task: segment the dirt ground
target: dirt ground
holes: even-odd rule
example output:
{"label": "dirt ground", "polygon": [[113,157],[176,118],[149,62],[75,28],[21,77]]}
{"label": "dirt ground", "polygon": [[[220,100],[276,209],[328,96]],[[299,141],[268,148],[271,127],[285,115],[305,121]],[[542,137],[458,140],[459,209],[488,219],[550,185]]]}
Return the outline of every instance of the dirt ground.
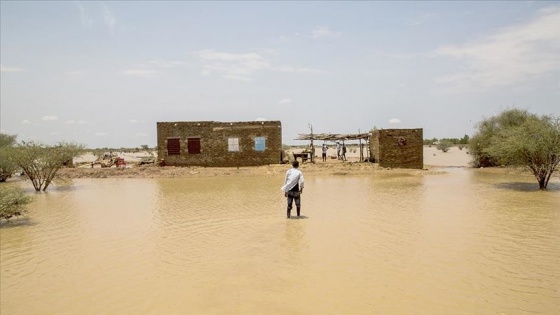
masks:
{"label": "dirt ground", "polygon": [[[285,174],[286,170],[290,168],[290,164],[275,164],[251,167],[203,167],[194,166],[186,167],[177,167],[169,166],[161,167],[153,164],[143,165],[138,164],[143,158],[151,155],[145,152],[134,153],[128,152],[120,152],[119,156],[124,158],[127,163],[126,168],[102,168],[98,165],[92,168],[90,163],[97,158],[91,154],[86,154],[75,159],[77,167],[60,169],[58,176],[62,178],[110,178],[114,177],[133,178],[158,178],[191,177],[236,176],[275,176],[279,174]],[[388,171],[411,174],[441,172],[441,170],[435,170],[428,164],[423,170],[391,169],[384,169],[376,163],[359,162],[359,152],[355,150],[349,150],[346,161],[337,160],[334,148],[329,148],[327,161],[323,162],[321,156],[315,157],[315,163],[302,163],[300,168],[305,174],[338,175],[366,175],[376,171]],[[436,160],[440,166],[455,166],[462,167],[467,166],[458,154],[454,157],[453,151],[449,151],[446,159]],[[423,152],[425,156],[430,155],[432,160],[438,155],[431,152],[432,148],[425,148],[429,152]]]}
{"label": "dirt ground", "polygon": [[[191,177],[238,176],[275,176],[279,174],[285,174],[286,170],[290,168],[290,164],[276,164],[248,167],[202,167],[198,166],[180,167],[169,166],[161,167],[153,164],[141,165],[137,164],[144,158],[154,156],[154,152],[120,152],[119,156],[124,158],[127,163],[125,168],[102,168],[98,165],[92,168],[90,163],[97,158],[91,154],[86,154],[73,160],[78,167],[61,169],[57,175],[61,178],[111,178],[115,177],[132,178],[158,178]],[[445,172],[445,168],[454,167],[469,168],[471,158],[466,149],[461,150],[454,146],[447,152],[438,151],[434,146],[424,146],[424,169],[393,169],[380,167],[377,163],[359,162],[359,152],[350,150],[347,154],[347,161],[337,160],[334,148],[330,148],[327,154],[327,161],[323,162],[319,154],[315,159],[315,163],[302,163],[300,169],[307,175],[315,174],[328,175],[366,175],[372,172],[384,172],[401,173],[410,175],[431,174],[440,174]],[[480,171],[487,172],[512,173],[521,173],[526,171],[522,169],[489,168]]]}
{"label": "dirt ground", "polygon": [[[132,178],[158,178],[191,177],[238,176],[274,176],[285,173],[291,166],[287,164],[275,164],[251,167],[205,167],[193,166],[187,167],[159,166],[151,164],[145,165],[138,165],[139,160],[151,154],[145,152],[133,153],[122,152],[118,155],[124,158],[128,165],[124,168],[102,168],[98,165],[92,169],[90,162],[96,158],[92,155],[84,155],[75,160],[78,167],[61,169],[57,175],[62,178],[111,178],[115,177]],[[307,175],[315,174],[326,175],[367,175],[373,172],[382,172],[403,173],[411,175],[428,174],[438,174],[445,172],[443,168],[454,167],[469,167],[470,157],[466,149],[461,150],[454,146],[445,154],[434,147],[424,146],[424,169],[398,169],[382,168],[376,163],[359,162],[359,152],[347,152],[347,161],[336,160],[334,149],[329,149],[327,161],[323,163],[320,156],[316,157],[315,163],[302,163],[300,169]],[[484,172],[515,173],[525,172],[523,170],[515,169],[492,168],[483,170]]]}

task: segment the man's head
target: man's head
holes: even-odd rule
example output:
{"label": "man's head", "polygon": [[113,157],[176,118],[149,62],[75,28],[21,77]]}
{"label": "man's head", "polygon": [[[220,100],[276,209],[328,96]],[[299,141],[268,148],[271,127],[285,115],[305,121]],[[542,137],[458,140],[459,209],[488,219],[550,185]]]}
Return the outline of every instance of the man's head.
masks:
{"label": "man's head", "polygon": [[298,168],[299,166],[299,162],[296,160],[292,162],[292,166],[295,168]]}

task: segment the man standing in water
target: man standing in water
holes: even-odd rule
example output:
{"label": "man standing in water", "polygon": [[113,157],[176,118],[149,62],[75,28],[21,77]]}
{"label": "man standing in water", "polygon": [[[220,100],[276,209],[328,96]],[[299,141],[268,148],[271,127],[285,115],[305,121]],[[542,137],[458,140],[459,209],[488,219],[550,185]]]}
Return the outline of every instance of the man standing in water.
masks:
{"label": "man standing in water", "polygon": [[297,212],[297,216],[300,217],[300,210],[301,206],[300,201],[300,196],[302,193],[304,186],[304,178],[302,172],[298,169],[299,163],[296,159],[292,164],[293,168],[289,169],[286,174],[285,183],[281,190],[285,192],[285,197],[287,197],[287,218],[290,218],[292,206],[293,201],[295,201]]}

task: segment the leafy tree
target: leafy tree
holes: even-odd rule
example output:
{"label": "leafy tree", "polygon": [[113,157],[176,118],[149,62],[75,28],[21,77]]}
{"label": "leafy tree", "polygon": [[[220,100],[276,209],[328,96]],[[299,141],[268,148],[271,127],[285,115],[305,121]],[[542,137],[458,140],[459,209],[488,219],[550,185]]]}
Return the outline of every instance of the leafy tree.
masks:
{"label": "leafy tree", "polygon": [[31,181],[36,191],[46,190],[54,178],[59,169],[72,160],[74,156],[78,155],[83,151],[83,146],[76,144],[63,142],[53,146],[49,146],[33,142],[24,142],[8,149],[6,153],[8,160],[22,168]]}
{"label": "leafy tree", "polygon": [[479,124],[479,132],[472,138],[471,143],[476,139],[479,141],[476,146],[478,157],[482,156],[489,161],[502,165],[526,166],[538,181],[540,189],[546,189],[549,180],[560,162],[560,117],[544,116],[539,116],[515,109],[506,111],[496,117],[492,117]]}
{"label": "leafy tree", "polygon": [[525,110],[515,109],[511,109],[503,112],[499,115],[484,119],[476,124],[477,130],[478,129],[469,141],[469,150],[473,158],[473,166],[478,167],[488,167],[500,165],[497,157],[491,155],[487,150],[494,136],[502,130],[516,127],[521,125],[530,117],[537,117]]}
{"label": "leafy tree", "polygon": [[25,205],[31,202],[32,199],[24,193],[22,189],[18,187],[2,187],[0,190],[0,220],[6,219],[5,220],[9,219],[14,216],[18,216],[22,215],[25,211]]}
{"label": "leafy tree", "polygon": [[13,172],[17,169],[17,165],[7,159],[6,154],[8,148],[12,147],[16,142],[16,135],[11,135],[0,133],[0,182],[4,181],[11,176]]}
{"label": "leafy tree", "polygon": [[441,140],[437,145],[436,149],[440,150],[445,153],[446,152],[449,150],[452,144],[449,140]]}
{"label": "leafy tree", "polygon": [[13,146],[16,142],[16,135],[10,135],[2,133],[0,133],[0,148],[9,147]]}

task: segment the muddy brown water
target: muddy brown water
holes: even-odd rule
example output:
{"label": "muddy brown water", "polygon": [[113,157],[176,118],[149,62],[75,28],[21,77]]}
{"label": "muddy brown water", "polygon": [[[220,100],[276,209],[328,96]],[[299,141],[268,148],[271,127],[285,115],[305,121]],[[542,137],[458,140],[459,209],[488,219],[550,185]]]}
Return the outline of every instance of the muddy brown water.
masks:
{"label": "muddy brown water", "polygon": [[487,174],[468,169],[447,169],[445,174],[412,176],[398,171],[382,172],[367,176],[307,176],[303,197],[303,218],[285,219],[285,200],[279,189],[283,177],[246,177],[147,179],[75,179],[69,185],[52,187],[49,192],[36,195],[27,219],[11,221],[0,228],[1,314],[560,314],[560,184],[557,178],[551,181],[549,192],[537,191],[533,178],[508,175]]}

